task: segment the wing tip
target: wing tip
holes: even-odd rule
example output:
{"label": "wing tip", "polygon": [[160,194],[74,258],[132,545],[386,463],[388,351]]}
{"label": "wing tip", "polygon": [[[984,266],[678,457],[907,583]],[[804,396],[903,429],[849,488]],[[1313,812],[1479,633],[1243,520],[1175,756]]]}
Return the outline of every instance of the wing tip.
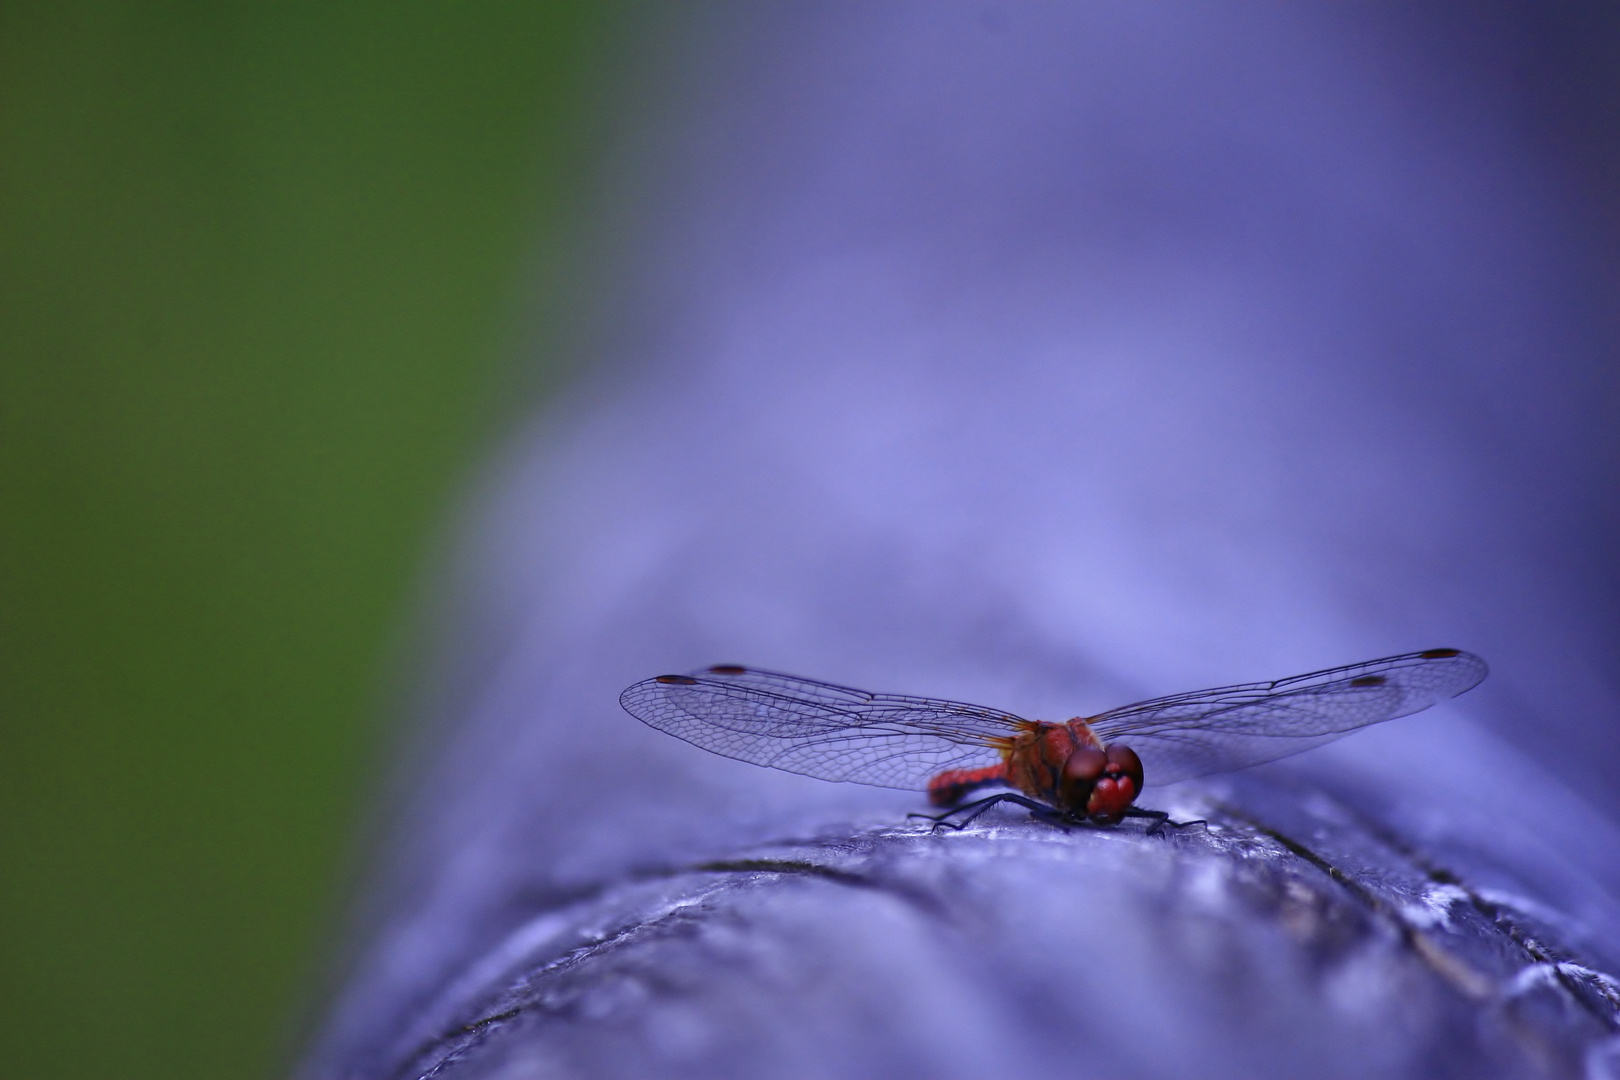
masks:
{"label": "wing tip", "polygon": [[1447,696],[1452,697],[1459,696],[1479,685],[1488,676],[1490,669],[1488,663],[1479,655],[1463,650],[1449,647],[1424,650],[1414,655],[1418,658],[1425,660],[1451,660],[1459,662],[1451,666],[1460,671],[1466,671],[1469,675]]}

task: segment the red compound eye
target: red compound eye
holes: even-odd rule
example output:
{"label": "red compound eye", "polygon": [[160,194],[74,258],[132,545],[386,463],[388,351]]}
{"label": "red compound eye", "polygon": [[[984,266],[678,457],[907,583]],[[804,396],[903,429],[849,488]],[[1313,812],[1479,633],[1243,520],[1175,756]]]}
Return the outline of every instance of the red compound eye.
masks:
{"label": "red compound eye", "polygon": [[1139,756],[1127,746],[1115,744],[1108,747],[1107,758],[1109,764],[1130,778],[1134,786],[1133,797],[1140,794],[1144,785],[1144,769]]}
{"label": "red compound eye", "polygon": [[1111,823],[1119,821],[1141,790],[1143,773],[1139,757],[1127,747],[1117,745],[1109,747],[1105,757],[1104,774],[1096,780],[1085,806],[1086,815],[1101,823]]}
{"label": "red compound eye", "polygon": [[1104,752],[1094,747],[1082,747],[1072,752],[1065,763],[1060,782],[1060,794],[1066,807],[1076,812],[1083,812],[1092,795],[1094,785],[1108,767],[1108,759]]}

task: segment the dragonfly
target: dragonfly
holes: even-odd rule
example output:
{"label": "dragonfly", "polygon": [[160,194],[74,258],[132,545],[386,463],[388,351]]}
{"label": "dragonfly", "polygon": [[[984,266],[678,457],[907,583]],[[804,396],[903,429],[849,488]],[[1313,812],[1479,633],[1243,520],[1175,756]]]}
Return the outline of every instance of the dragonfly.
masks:
{"label": "dragonfly", "polygon": [[[737,665],[718,665],[681,675],[661,675],[635,683],[623,692],[619,702],[630,715],[661,731],[724,757],[826,780],[926,791],[930,803],[945,812],[921,817],[960,830],[993,806],[1010,802],[1053,824],[1113,826],[1126,818],[1151,818],[1149,833],[1171,823],[1167,812],[1134,806],[1149,776],[1158,785],[1234,770],[1302,753],[1369,725],[1412,714],[1474,688],[1489,671],[1481,657],[1456,649],[1438,647],[1271,681],[1233,685],[1155,698],[1063,722],[1032,721],[998,709],[943,699],[878,693]],[[965,803],[968,795],[994,785],[1013,789]]]}

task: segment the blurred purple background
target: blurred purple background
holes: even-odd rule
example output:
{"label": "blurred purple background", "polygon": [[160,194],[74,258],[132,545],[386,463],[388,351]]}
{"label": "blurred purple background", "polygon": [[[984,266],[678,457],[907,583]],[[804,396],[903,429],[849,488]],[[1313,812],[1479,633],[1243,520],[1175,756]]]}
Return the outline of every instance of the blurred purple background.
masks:
{"label": "blurred purple background", "polygon": [[420,694],[420,730],[349,985],[312,1071],[329,1071],[394,1041],[414,1009],[534,911],[632,868],[697,859],[839,822],[898,819],[917,798],[774,773],[710,756],[643,727],[617,709],[618,690],[643,676],[728,661],[879,689],[954,697],[1053,720],[1198,686],[1287,675],[1417,648],[1454,645],[1486,656],[1494,674],[1465,699],[1273,769],[1341,786],[1412,834],[1482,843],[1579,918],[1608,918],[1620,893],[1617,572],[1614,76],[1578,33],[1589,13],[1495,6],[920,4],[715,7],[666,16],[644,43],[649,107],[625,135],[601,231],[622,240],[594,333],[596,370],[515,436],[486,475],[444,590],[444,634]]}

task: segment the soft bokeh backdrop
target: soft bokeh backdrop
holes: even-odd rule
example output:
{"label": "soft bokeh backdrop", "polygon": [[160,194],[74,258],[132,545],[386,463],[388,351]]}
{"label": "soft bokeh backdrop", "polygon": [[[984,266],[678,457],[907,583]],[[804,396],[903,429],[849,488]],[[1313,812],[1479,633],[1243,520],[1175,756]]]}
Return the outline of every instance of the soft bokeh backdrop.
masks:
{"label": "soft bokeh backdrop", "polygon": [[521,339],[545,360],[563,352],[531,314],[535,281],[570,282],[569,235],[589,192],[607,85],[603,67],[624,12],[611,5],[517,1],[452,6],[365,2],[233,6],[209,3],[7,4],[0,8],[0,758],[0,1072],[9,1077],[247,1077],[282,1069],[300,1000],[319,979],[322,931],[333,919],[387,653],[449,493],[499,411],[491,388]]}

